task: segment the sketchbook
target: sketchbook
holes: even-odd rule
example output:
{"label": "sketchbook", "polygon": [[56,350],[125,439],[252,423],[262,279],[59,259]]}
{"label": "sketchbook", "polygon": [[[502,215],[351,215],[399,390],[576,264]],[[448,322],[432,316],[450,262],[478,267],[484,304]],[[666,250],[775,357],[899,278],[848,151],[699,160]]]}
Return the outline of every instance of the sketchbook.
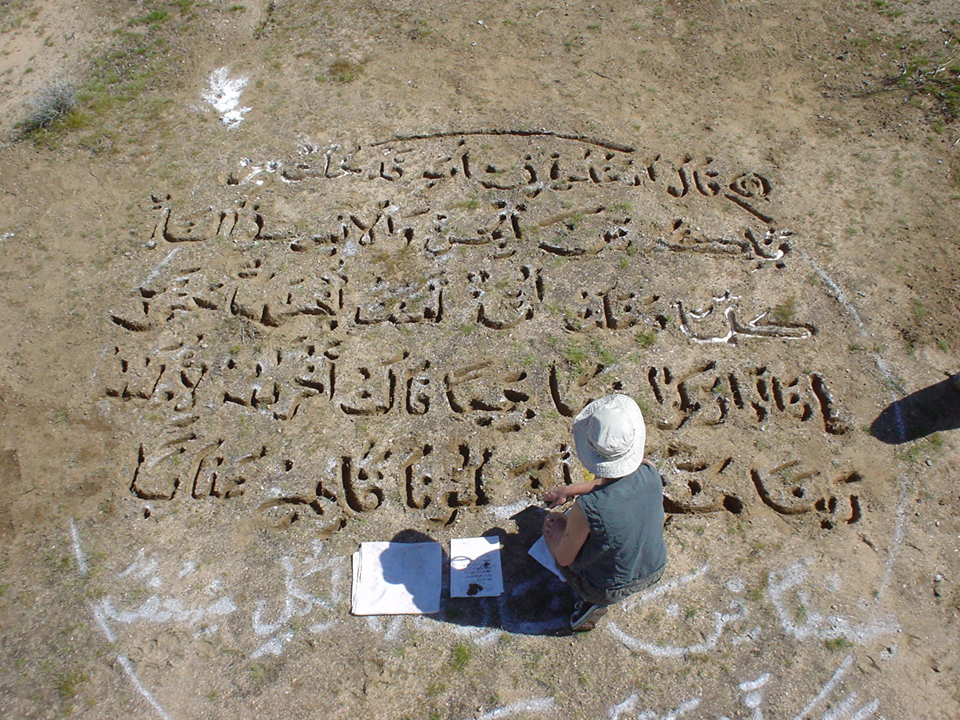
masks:
{"label": "sketchbook", "polygon": [[503,583],[500,551],[501,545],[498,537],[452,538],[450,548],[450,597],[487,597],[498,596],[503,593]]}
{"label": "sketchbook", "polygon": [[442,552],[440,544],[435,542],[416,543],[364,542],[353,556],[353,584],[351,601],[351,612],[356,615],[430,614],[440,611]]}
{"label": "sketchbook", "polygon": [[554,558],[546,546],[545,538],[542,535],[535,544],[529,549],[528,553],[542,565],[556,575],[561,581],[566,582],[566,580],[559,570]]}

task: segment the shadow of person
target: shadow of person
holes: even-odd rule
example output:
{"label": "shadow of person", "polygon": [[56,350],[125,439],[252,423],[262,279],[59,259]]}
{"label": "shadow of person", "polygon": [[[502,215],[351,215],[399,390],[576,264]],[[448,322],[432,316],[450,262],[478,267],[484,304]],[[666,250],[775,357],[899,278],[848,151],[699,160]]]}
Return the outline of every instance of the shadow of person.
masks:
{"label": "shadow of person", "polygon": [[570,634],[568,618],[573,608],[574,598],[567,584],[527,554],[529,549],[539,538],[545,510],[531,506],[509,518],[516,523],[517,532],[509,532],[499,527],[492,528],[481,534],[486,537],[498,537],[501,547],[500,556],[503,579],[503,593],[495,597],[451,597],[449,591],[449,572],[445,567],[444,588],[438,620],[457,625],[496,629],[515,634],[556,636]]}
{"label": "shadow of person", "polygon": [[390,614],[439,613],[441,597],[440,591],[442,570],[446,564],[441,545],[424,534],[413,530],[405,530],[396,534],[388,546],[373,559],[379,567],[379,573],[364,574],[361,586],[364,597],[363,607],[368,610],[359,614],[369,614],[370,610],[381,611]]}
{"label": "shadow of person", "polygon": [[870,432],[872,436],[885,443],[894,445],[908,442],[925,437],[933,433],[960,428],[960,392],[952,379],[948,379],[917,391],[892,403],[871,423]]}

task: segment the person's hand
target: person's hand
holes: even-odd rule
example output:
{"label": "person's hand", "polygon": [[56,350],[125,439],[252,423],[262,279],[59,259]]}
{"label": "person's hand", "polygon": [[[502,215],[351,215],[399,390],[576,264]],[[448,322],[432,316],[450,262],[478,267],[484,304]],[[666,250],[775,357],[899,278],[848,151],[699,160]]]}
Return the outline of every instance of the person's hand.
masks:
{"label": "person's hand", "polygon": [[549,513],[544,519],[542,531],[544,537],[553,540],[559,540],[562,536],[566,527],[567,519],[565,515],[558,513]]}
{"label": "person's hand", "polygon": [[570,497],[568,490],[569,486],[563,485],[552,489],[545,493],[543,497],[544,502],[550,503],[550,509],[554,508],[566,502]]}

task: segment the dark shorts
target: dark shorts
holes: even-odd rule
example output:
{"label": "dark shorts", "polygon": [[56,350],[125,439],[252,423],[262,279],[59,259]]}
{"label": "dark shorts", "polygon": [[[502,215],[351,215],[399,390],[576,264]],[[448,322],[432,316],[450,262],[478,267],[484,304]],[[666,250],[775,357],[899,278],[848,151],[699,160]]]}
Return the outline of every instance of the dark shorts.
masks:
{"label": "dark shorts", "polygon": [[658,582],[662,577],[665,567],[661,568],[653,573],[628,585],[619,587],[597,589],[589,585],[580,577],[567,568],[558,565],[558,569],[567,581],[576,595],[581,599],[592,604],[607,606],[617,603],[631,595],[646,589]]}

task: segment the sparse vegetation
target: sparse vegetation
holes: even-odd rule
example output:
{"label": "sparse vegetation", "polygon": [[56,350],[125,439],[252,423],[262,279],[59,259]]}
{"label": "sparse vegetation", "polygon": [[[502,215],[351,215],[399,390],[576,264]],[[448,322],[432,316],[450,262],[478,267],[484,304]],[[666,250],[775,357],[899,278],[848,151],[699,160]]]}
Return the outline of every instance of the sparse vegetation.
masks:
{"label": "sparse vegetation", "polygon": [[330,79],[337,83],[344,84],[350,83],[357,79],[363,73],[364,67],[362,63],[355,63],[345,59],[339,59],[330,64],[329,70],[329,75]]}
{"label": "sparse vegetation", "polygon": [[479,209],[481,202],[477,199],[473,198],[468,200],[457,202],[451,205],[451,209],[462,209],[472,211]]}
{"label": "sparse vegetation", "polygon": [[579,371],[583,369],[583,363],[588,359],[588,354],[583,347],[576,344],[569,344],[563,351],[563,358],[572,365]]}
{"label": "sparse vegetation", "polygon": [[73,699],[77,694],[79,686],[86,682],[87,678],[85,673],[78,671],[73,671],[60,674],[57,678],[56,684],[58,692],[63,699],[68,700]]}
{"label": "sparse vegetation", "polygon": [[[30,114],[18,125],[21,136],[43,146],[58,145],[68,134],[75,136],[78,147],[93,151],[114,148],[121,137],[120,126],[128,127],[131,120],[144,120],[154,123],[173,99],[156,97],[152,92],[167,74],[180,52],[178,42],[195,17],[191,9],[194,0],[179,0],[172,3],[145,2],[142,13],[113,30],[111,42],[79,71],[75,80],[58,80],[40,91],[31,102]],[[171,14],[170,7],[179,8],[180,12]]]}
{"label": "sparse vegetation", "polygon": [[20,125],[21,132],[25,135],[30,135],[41,131],[50,129],[55,123],[67,124],[69,118],[76,112],[78,104],[77,90],[73,84],[65,79],[59,79],[42,88],[31,100],[29,104],[30,110],[28,117]]}
{"label": "sparse vegetation", "polygon": [[960,117],[960,58],[956,52],[960,46],[957,36],[951,34],[950,39],[945,42],[944,49],[940,50],[933,56],[918,55],[900,63],[901,74],[891,81],[897,85],[907,88],[911,96],[921,96],[929,98],[935,103],[940,113],[947,118],[955,120]]}
{"label": "sparse vegetation", "polygon": [[825,640],[825,646],[828,650],[835,651],[841,651],[851,646],[851,643],[844,637],[838,637]]}
{"label": "sparse vegetation", "polygon": [[451,659],[451,667],[458,672],[463,671],[473,656],[473,647],[466,642],[459,642],[453,649]]}
{"label": "sparse vegetation", "polygon": [[796,297],[792,295],[774,307],[772,311],[773,319],[779,324],[784,325],[789,323],[794,319],[796,311]]}
{"label": "sparse vegetation", "polygon": [[918,299],[913,299],[913,313],[915,322],[919,324],[923,322],[927,315],[927,311],[922,302]]}
{"label": "sparse vegetation", "polygon": [[654,345],[656,341],[656,334],[652,331],[642,331],[637,333],[635,337],[638,345],[643,349],[648,349]]}
{"label": "sparse vegetation", "polygon": [[593,340],[591,343],[591,347],[596,353],[600,360],[605,366],[609,366],[615,364],[617,359],[615,354],[607,348],[598,340]]}
{"label": "sparse vegetation", "polygon": [[168,19],[169,15],[165,10],[159,9],[154,9],[146,14],[130,20],[128,24],[132,27],[140,26],[144,25],[157,27]]}

